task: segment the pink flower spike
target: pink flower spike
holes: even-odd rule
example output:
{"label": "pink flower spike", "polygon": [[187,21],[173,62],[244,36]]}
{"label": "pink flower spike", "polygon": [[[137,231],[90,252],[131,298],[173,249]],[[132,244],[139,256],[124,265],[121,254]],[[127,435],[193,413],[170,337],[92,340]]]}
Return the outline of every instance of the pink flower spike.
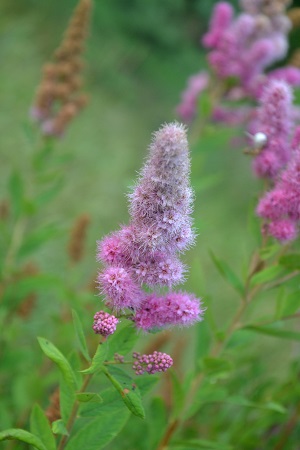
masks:
{"label": "pink flower spike", "polygon": [[96,334],[100,334],[105,337],[106,337],[112,334],[116,331],[116,327],[119,321],[116,317],[104,311],[98,311],[94,316],[94,320],[93,329]]}
{"label": "pink flower spike", "polygon": [[181,103],[177,106],[176,110],[181,119],[186,122],[190,122],[194,117],[197,112],[197,103],[200,93],[207,88],[209,81],[209,76],[207,72],[202,72],[190,77],[188,80],[187,88],[183,92],[181,96]]}
{"label": "pink flower spike", "polygon": [[213,12],[211,20],[209,30],[204,36],[202,40],[202,43],[205,47],[212,48],[218,45],[223,36],[224,32],[230,25],[233,17],[233,8],[229,3],[225,2],[220,2],[215,5]]}

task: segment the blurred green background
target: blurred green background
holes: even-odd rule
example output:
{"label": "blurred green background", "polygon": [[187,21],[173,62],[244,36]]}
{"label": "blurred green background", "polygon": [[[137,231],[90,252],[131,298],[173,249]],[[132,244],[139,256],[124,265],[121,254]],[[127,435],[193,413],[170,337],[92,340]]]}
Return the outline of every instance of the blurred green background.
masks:
{"label": "blurred green background", "polygon": [[[35,217],[36,227],[56,222],[63,232],[33,256],[33,260],[44,273],[63,274],[76,285],[81,286],[87,285],[96,277],[95,242],[128,220],[126,195],[133,183],[146,155],[152,132],[163,123],[176,119],[175,109],[188,76],[206,67],[204,54],[198,41],[206,28],[215,1],[191,0],[118,0],[94,1],[91,31],[86,50],[86,89],[90,98],[89,105],[70,127],[65,136],[56,146],[56,156],[60,157],[65,180],[59,195]],[[183,257],[191,268],[185,288],[202,297],[209,316],[214,315],[218,326],[223,326],[237,305],[238,297],[219,276],[210,259],[208,252],[212,249],[225,260],[240,274],[245,275],[249,255],[256,244],[249,219],[261,186],[252,176],[249,159],[230,141],[236,131],[222,129],[218,134],[208,133],[198,144],[192,143],[192,180],[196,191],[195,224],[199,234],[196,246]],[[40,80],[41,67],[49,58],[59,42],[77,1],[65,0],[1,0],[0,8],[1,54],[0,91],[1,108],[0,113],[1,156],[0,181],[1,199],[6,199],[7,180],[14,167],[26,174],[29,170],[28,163],[32,149],[24,131],[28,125],[28,112],[37,86]],[[35,336],[41,334],[57,343],[64,350],[69,350],[72,342],[70,320],[61,327],[59,316],[62,302],[58,294],[45,292],[39,294],[37,306],[33,314],[25,323],[18,317],[12,318],[11,339],[15,338],[16,354],[23,351],[22,346],[32,347],[39,352]],[[84,262],[70,274],[67,250],[69,232],[78,216],[84,212],[91,217]],[[276,367],[278,376],[294,351],[292,344],[286,343],[273,352],[275,340],[267,337],[253,348],[253,354],[264,354],[264,364],[271,368]],[[27,405],[32,395],[39,398],[43,386],[28,386],[28,379],[10,387],[13,404],[27,385],[23,404]],[[201,336],[201,324],[190,331],[176,330],[172,336],[181,336],[192,350],[185,353],[185,361],[192,357],[193,336]],[[93,311],[87,311],[83,318],[88,329]],[[274,306],[272,295],[261,316]],[[15,418],[7,418],[2,426],[0,417],[0,427],[13,424]],[[30,356],[22,369],[33,370]],[[100,302],[95,293],[94,311],[100,310]],[[73,307],[71,298],[63,307]],[[45,360],[41,353],[40,362]],[[20,336],[25,340],[20,344]]]}

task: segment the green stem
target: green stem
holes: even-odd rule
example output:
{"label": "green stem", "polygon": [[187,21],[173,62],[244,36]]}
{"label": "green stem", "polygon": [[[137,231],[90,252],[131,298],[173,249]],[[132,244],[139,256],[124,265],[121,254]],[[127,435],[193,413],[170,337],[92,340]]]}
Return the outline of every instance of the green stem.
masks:
{"label": "green stem", "polygon": [[3,274],[4,278],[8,274],[14,263],[15,257],[21,245],[23,238],[24,233],[26,226],[27,220],[25,216],[19,218],[16,222],[12,232],[11,242],[10,243],[4,263]]}
{"label": "green stem", "polygon": [[[69,435],[71,431],[77,416],[77,414],[80,403],[76,400],[73,405],[68,422],[67,421],[66,428]],[[88,375],[87,375],[78,393],[84,393],[86,389],[93,375],[94,374],[90,374]],[[67,441],[68,437],[67,435],[63,435],[60,441],[58,448],[58,450],[62,450],[64,447]]]}

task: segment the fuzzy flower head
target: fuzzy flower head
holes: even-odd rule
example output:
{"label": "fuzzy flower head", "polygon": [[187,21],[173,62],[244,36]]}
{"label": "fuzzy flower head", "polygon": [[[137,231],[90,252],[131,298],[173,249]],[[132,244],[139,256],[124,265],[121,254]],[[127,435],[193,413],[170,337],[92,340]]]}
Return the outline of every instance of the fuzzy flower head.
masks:
{"label": "fuzzy flower head", "polygon": [[149,355],[144,354],[140,356],[140,353],[136,352],[133,353],[133,357],[136,361],[134,363],[132,367],[136,374],[137,375],[141,375],[145,372],[150,374],[154,374],[158,372],[164,372],[168,370],[173,364],[173,360],[168,354],[160,352],[154,351],[154,353]]}
{"label": "fuzzy flower head", "polygon": [[153,294],[148,295],[137,311],[134,319],[137,327],[146,330],[157,328],[168,327],[177,325],[180,326],[189,326],[201,320],[204,311],[201,308],[201,301],[192,295],[184,292],[169,292],[168,294],[160,296]]}
{"label": "fuzzy flower head", "polygon": [[267,84],[263,92],[257,114],[257,119],[255,124],[256,132],[264,133],[267,138],[267,142],[260,153],[255,159],[253,165],[254,170],[257,176],[264,177],[274,178],[288,161],[290,157],[290,143],[289,143],[292,120],[292,93],[290,88],[285,82],[273,79]]}
{"label": "fuzzy flower head", "polygon": [[122,310],[125,308],[133,308],[137,306],[141,300],[142,294],[138,287],[134,282],[126,269],[122,267],[109,267],[99,274],[98,279],[102,292],[107,297],[107,304],[117,311]]}
{"label": "fuzzy flower head", "polygon": [[99,334],[105,337],[106,337],[112,334],[116,331],[116,327],[119,321],[116,317],[104,311],[98,311],[94,316],[94,320],[93,329],[96,334]]}
{"label": "fuzzy flower head", "polygon": [[184,233],[183,241],[188,235],[188,239],[185,243],[185,248],[193,242],[193,234],[191,230],[191,215],[193,195],[189,182],[190,168],[189,153],[185,127],[177,123],[172,123],[164,126],[155,134],[150,150],[150,155],[141,173],[140,178],[130,198],[130,209],[132,224],[136,231],[136,239],[140,246],[141,250],[146,252],[160,250],[173,253],[177,248],[177,240]]}
{"label": "fuzzy flower head", "polygon": [[[130,210],[131,220],[129,225],[123,226],[116,232],[109,235],[98,243],[97,259],[104,264],[104,269],[99,273],[98,278],[100,292],[105,296],[106,305],[118,312],[127,308],[131,309],[131,317],[137,328],[147,330],[157,327],[168,327],[173,325],[188,326],[200,320],[203,312],[199,300],[185,292],[168,292],[164,295],[158,295],[160,286],[169,289],[183,281],[186,269],[179,258],[180,253],[188,248],[194,241],[191,216],[193,195],[189,180],[190,170],[189,154],[185,127],[177,123],[172,123],[163,126],[154,136],[150,149],[150,154],[141,172],[140,177],[130,197]],[[156,293],[148,293],[154,289]]]}

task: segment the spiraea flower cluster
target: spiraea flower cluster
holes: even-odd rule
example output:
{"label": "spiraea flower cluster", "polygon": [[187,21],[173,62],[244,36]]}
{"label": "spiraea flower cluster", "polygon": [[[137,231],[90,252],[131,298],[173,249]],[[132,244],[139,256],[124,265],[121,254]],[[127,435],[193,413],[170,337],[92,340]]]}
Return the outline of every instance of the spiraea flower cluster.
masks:
{"label": "spiraea flower cluster", "polygon": [[96,334],[99,334],[105,337],[106,337],[112,334],[116,331],[116,327],[119,321],[116,317],[104,311],[98,311],[94,316],[94,320],[93,329]]}
{"label": "spiraea flower cluster", "polygon": [[[157,327],[177,325],[189,325],[201,319],[202,312],[199,300],[192,295],[180,292],[174,292],[171,288],[184,280],[185,268],[178,255],[194,243],[194,236],[191,215],[192,209],[193,193],[189,183],[190,166],[188,146],[185,127],[176,123],[164,125],[155,135],[150,148],[150,154],[142,170],[138,181],[129,197],[131,221],[129,225],[123,227],[118,231],[106,237],[98,243],[98,260],[104,264],[104,268],[99,274],[98,278],[100,293],[104,295],[106,304],[117,313],[127,308],[131,311],[132,319],[137,327],[146,330]],[[167,293],[161,294],[156,289],[164,286],[170,289]],[[148,291],[156,287],[155,294]]]}
{"label": "spiraea flower cluster", "polygon": [[286,168],[281,172],[272,190],[266,193],[260,201],[257,210],[258,215],[267,220],[263,231],[282,242],[292,241],[297,237],[300,219],[300,126],[295,131],[292,143],[292,157]]}
{"label": "spiraea flower cluster", "polygon": [[140,353],[136,352],[133,353],[133,357],[135,361],[132,367],[136,374],[137,375],[141,375],[146,372],[150,374],[154,374],[158,372],[164,372],[168,370],[173,364],[173,360],[168,354],[160,352],[154,351],[154,353],[149,355],[144,354],[140,356]]}
{"label": "spiraea flower cluster", "polygon": [[[286,56],[288,48],[287,35],[291,25],[285,11],[288,2],[283,1],[247,0],[240,1],[242,12],[235,17],[232,5],[227,2],[220,2],[216,4],[212,16],[209,29],[202,39],[203,45],[209,50],[208,57],[209,65],[212,71],[212,82],[209,87],[212,95],[218,97],[212,112],[212,120],[233,124],[244,123],[252,116],[252,107],[236,107],[236,101],[250,98],[256,101],[260,98],[265,83],[270,79],[282,80],[292,86],[300,86],[300,70],[292,65],[266,72],[270,66]],[[181,117],[188,122],[194,117],[197,101],[197,97],[203,89],[192,89],[189,81],[189,86],[182,96],[182,101],[177,110]],[[215,92],[215,84],[220,87],[218,95]],[[205,78],[205,73],[202,72],[201,77]],[[226,107],[221,101],[226,100]]]}
{"label": "spiraea flower cluster", "polygon": [[265,87],[260,100],[260,105],[257,109],[256,117],[249,126],[249,131],[255,135],[262,133],[266,138],[266,142],[259,150],[258,155],[254,158],[253,165],[254,171],[258,177],[275,178],[281,169],[286,165],[290,158],[291,154],[291,147],[290,138],[293,120],[293,113],[292,92],[290,87],[285,82],[271,79]]}
{"label": "spiraea flower cluster", "polygon": [[89,18],[91,7],[91,0],[81,0],[74,12],[61,44],[54,54],[52,62],[45,65],[43,69],[43,76],[35,97],[31,111],[32,118],[40,123],[43,135],[56,136],[61,136],[71,121],[78,115],[82,108],[86,105],[87,99],[86,95],[81,93],[82,80],[80,75],[83,65],[81,57],[89,23]]}

